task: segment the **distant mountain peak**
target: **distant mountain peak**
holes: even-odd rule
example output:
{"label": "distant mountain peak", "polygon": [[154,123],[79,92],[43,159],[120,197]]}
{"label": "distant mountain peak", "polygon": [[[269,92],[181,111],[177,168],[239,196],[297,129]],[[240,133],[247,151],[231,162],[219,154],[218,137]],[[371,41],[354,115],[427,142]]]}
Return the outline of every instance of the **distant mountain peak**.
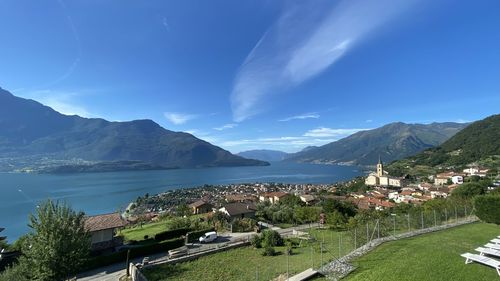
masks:
{"label": "distant mountain peak", "polygon": [[413,155],[425,149],[438,145],[442,143],[466,126],[465,124],[455,123],[449,122],[445,123],[421,124],[408,124],[401,122],[393,122],[376,129],[361,131],[342,139],[322,146],[292,154],[288,156],[287,161],[326,163],[344,163],[364,165],[376,165],[379,154],[387,162]]}
{"label": "distant mountain peak", "polygon": [[[49,107],[35,101],[14,96],[6,90],[0,90],[0,158],[26,159],[31,157],[33,161],[46,161],[41,159],[51,159],[65,161],[73,161],[77,159],[96,162],[105,161],[138,161],[156,167],[193,167],[266,165],[266,162],[243,158],[186,133],[169,131],[150,119],[135,120],[124,122],[110,122],[102,119],[63,115]],[[0,163],[0,171],[4,163]]]}

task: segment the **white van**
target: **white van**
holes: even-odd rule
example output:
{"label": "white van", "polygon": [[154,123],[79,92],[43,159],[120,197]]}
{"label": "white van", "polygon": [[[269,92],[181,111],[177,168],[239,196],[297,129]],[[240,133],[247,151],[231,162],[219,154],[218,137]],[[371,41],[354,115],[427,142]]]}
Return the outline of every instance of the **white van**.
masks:
{"label": "white van", "polygon": [[199,238],[199,242],[202,243],[208,243],[213,241],[217,239],[217,234],[214,230],[213,232],[208,232],[204,234],[204,235]]}

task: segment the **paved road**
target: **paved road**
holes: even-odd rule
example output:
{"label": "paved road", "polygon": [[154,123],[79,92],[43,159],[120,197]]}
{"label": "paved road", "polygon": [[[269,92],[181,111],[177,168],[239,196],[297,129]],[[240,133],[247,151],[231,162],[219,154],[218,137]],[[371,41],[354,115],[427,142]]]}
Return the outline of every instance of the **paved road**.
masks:
{"label": "paved road", "polygon": [[[123,262],[82,273],[77,276],[77,280],[82,281],[117,281],[122,276],[126,275],[126,264]],[[220,234],[220,237],[214,243],[202,244],[197,243],[189,245],[190,251],[204,251],[208,249],[217,247],[218,244],[221,244],[244,239],[256,233],[253,232],[249,232],[247,233],[226,233]],[[304,230],[318,225],[317,223],[315,224],[306,224],[284,229],[271,226],[271,229],[275,229],[282,235],[289,235],[293,233],[293,230]],[[155,263],[167,259],[167,253],[161,253],[149,256],[151,263]],[[134,259],[130,262],[138,263],[142,262],[143,257]]]}
{"label": "paved road", "polygon": [[[86,272],[82,273],[77,276],[77,280],[82,281],[117,281],[122,276],[126,275],[126,264],[124,262],[107,266]],[[247,233],[224,233],[219,236],[217,240],[212,243],[206,244],[195,243],[188,245],[190,253],[209,250],[207,249],[216,248],[220,244],[246,239],[248,237],[255,234],[254,232],[249,232]],[[152,255],[148,255],[151,263],[156,263],[167,259],[167,252]],[[143,258],[144,257],[132,259],[131,262],[136,263],[141,263]]]}

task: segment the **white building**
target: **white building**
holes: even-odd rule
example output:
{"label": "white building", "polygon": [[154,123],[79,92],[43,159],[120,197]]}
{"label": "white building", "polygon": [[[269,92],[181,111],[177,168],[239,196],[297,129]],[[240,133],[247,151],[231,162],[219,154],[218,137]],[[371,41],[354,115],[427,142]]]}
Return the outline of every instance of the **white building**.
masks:
{"label": "white building", "polygon": [[379,159],[375,173],[370,173],[365,180],[365,184],[369,186],[383,186],[402,187],[403,185],[403,179],[389,176],[387,172],[383,170],[383,164],[379,156]]}

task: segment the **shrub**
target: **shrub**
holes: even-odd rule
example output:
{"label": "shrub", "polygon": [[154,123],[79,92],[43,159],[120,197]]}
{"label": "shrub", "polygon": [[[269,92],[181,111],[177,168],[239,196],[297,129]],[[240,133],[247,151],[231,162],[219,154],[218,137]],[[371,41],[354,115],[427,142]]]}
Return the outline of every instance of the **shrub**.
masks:
{"label": "shrub", "polygon": [[265,248],[266,247],[283,246],[284,244],[283,238],[281,236],[277,231],[273,230],[264,230],[262,233],[262,244]]}
{"label": "shrub", "polygon": [[188,228],[181,228],[177,229],[171,230],[161,232],[156,234],[154,237],[154,239],[158,242],[171,239],[180,237],[187,234],[187,233],[192,230]]}
{"label": "shrub", "polygon": [[149,235],[144,235],[144,240],[148,240],[149,239]]}
{"label": "shrub", "polygon": [[488,223],[492,223],[500,225],[500,196],[495,194],[496,195],[483,195],[475,197],[474,202],[477,217],[483,221]]}
{"label": "shrub", "polygon": [[[140,257],[160,252],[163,252],[180,247],[184,245],[184,240],[185,239],[181,238],[174,239],[139,247],[130,249],[130,258]],[[84,266],[85,270],[88,270],[112,264],[126,261],[127,251],[122,251],[107,255],[103,255],[90,258]]]}
{"label": "shrub", "polygon": [[262,238],[258,235],[254,235],[251,239],[250,241],[252,246],[255,248],[261,248],[262,246]]}
{"label": "shrub", "polygon": [[263,256],[275,256],[276,254],[276,252],[274,248],[270,246],[266,246],[263,252],[262,253]]}
{"label": "shrub", "polygon": [[248,218],[241,218],[243,219],[238,219],[233,222],[232,225],[232,231],[235,232],[248,232],[253,231],[256,224],[256,222],[254,219]]}

